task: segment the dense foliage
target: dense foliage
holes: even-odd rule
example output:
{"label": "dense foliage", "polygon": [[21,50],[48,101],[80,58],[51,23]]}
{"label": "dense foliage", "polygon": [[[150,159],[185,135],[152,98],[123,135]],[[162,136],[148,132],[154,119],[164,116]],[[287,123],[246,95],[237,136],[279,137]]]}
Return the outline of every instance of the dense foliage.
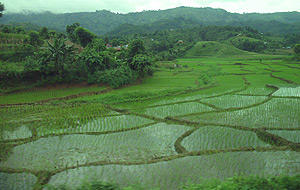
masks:
{"label": "dense foliage", "polygon": [[[165,11],[151,11],[140,13],[131,13],[125,16],[150,15],[151,24],[146,20],[140,24],[139,18],[134,22],[120,25],[105,36],[98,36],[80,25],[79,21],[66,26],[66,35],[45,27],[36,28],[36,30],[27,30],[26,27],[35,26],[30,24],[20,25],[16,24],[2,25],[0,27],[1,31],[0,35],[4,40],[1,45],[1,49],[6,50],[1,52],[1,61],[24,61],[26,66],[24,71],[26,78],[36,79],[43,84],[62,82],[74,82],[87,81],[90,83],[107,84],[116,88],[128,84],[133,84],[137,78],[152,75],[154,71],[153,68],[155,61],[170,61],[184,56],[201,41],[216,41],[222,44],[226,44],[231,45],[241,50],[261,53],[268,52],[272,52],[279,48],[284,47],[293,48],[296,44],[300,42],[300,36],[295,34],[290,34],[284,37],[272,34],[264,34],[253,28],[246,26],[240,27],[228,26],[205,26],[195,18],[202,18],[209,19],[208,15],[214,19],[218,25],[218,16],[212,17],[213,13],[224,16],[228,12],[218,9],[193,9],[183,7],[169,10],[165,12],[174,13],[176,17],[156,17],[159,15],[164,15]],[[116,15],[107,11],[96,11],[96,15],[106,15],[106,20],[112,19]],[[177,15],[188,10],[192,10],[190,15],[194,15],[195,19]],[[16,76],[3,71],[1,76]],[[23,80],[22,73],[15,77],[19,80]],[[200,10],[208,14],[204,16],[199,13]],[[118,79],[109,79],[112,75],[116,76]],[[219,49],[213,45],[209,48],[215,48],[215,51]],[[42,13],[51,17],[51,13]],[[265,17],[264,20],[269,21],[270,17]],[[281,21],[288,22],[287,20],[281,18]],[[106,79],[97,75],[107,76]],[[297,51],[294,57],[298,59]],[[293,13],[292,16],[297,16],[297,13]],[[259,18],[252,15],[251,18]],[[126,72],[129,75],[122,75]],[[202,55],[197,53],[197,57]],[[37,76],[42,76],[39,80]],[[101,20],[103,17],[97,17]],[[131,69],[129,73],[128,68]]]}
{"label": "dense foliage", "polygon": [[[97,38],[97,36],[84,28],[79,26],[79,22],[67,27],[67,31],[69,39],[66,39],[63,35],[50,32],[46,26],[37,31],[25,31],[26,35],[16,34],[11,33],[17,31],[17,27],[6,34],[14,39],[16,35],[20,35],[20,40],[16,43],[24,43],[23,51],[28,53],[25,60],[23,56],[24,66],[24,71],[19,72],[11,71],[7,69],[2,69],[1,74],[3,85],[8,83],[4,82],[8,80],[14,83],[20,81],[28,80],[31,82],[36,81],[40,85],[60,83],[71,83],[85,81],[90,83],[105,84],[109,85],[114,88],[118,88],[128,84],[133,84],[139,78],[153,74],[154,59],[150,58],[146,51],[143,40],[138,39],[133,41],[127,46],[121,50],[117,50],[111,47],[106,47],[104,40]],[[79,52],[70,41],[81,46],[78,48],[85,48]],[[15,57],[17,52],[11,51],[10,57]],[[26,46],[33,48],[27,52]],[[114,40],[114,43],[118,43],[119,41]]]}

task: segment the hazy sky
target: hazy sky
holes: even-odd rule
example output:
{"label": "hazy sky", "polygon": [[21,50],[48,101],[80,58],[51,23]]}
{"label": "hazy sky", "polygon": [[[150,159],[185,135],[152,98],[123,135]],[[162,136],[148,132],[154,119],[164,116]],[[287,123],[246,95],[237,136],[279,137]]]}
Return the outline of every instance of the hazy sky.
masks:
{"label": "hazy sky", "polygon": [[266,13],[275,12],[300,11],[300,0],[0,0],[0,2],[4,4],[6,9],[6,13],[19,12],[23,10],[30,11],[49,11],[57,13],[74,12],[82,12],[100,10],[106,9],[115,12],[123,13],[134,12],[139,12],[145,10],[153,10],[173,8],[180,6],[201,7],[206,7],[221,8],[226,10],[229,12],[235,12],[239,13],[248,12],[254,12]]}

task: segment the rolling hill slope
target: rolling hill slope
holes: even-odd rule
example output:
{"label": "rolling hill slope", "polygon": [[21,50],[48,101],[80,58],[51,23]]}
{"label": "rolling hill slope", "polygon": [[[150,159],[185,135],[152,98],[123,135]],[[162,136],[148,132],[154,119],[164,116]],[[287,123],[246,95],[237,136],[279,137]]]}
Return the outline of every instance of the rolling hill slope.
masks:
{"label": "rolling hill slope", "polygon": [[222,57],[238,55],[246,55],[250,53],[246,51],[243,51],[231,45],[227,44],[225,44],[213,41],[200,41],[202,42],[197,42],[191,49],[187,51],[184,57],[204,57],[208,56],[213,57]]}

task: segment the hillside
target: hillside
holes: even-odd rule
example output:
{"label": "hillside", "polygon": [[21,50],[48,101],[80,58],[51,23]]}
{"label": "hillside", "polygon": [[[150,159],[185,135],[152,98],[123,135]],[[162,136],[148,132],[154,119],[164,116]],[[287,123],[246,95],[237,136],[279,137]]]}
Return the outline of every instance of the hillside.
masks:
{"label": "hillside", "polygon": [[[276,13],[260,14],[256,13],[246,14],[231,13],[222,9],[204,8],[178,7],[178,8],[156,11],[147,11],[124,14],[113,13],[109,11],[105,10],[90,12],[56,14],[48,12],[41,13],[19,14],[6,14],[0,21],[4,24],[14,22],[26,23],[30,22],[37,25],[49,27],[64,31],[67,25],[78,22],[84,27],[99,35],[103,35],[125,24],[141,26],[146,30],[150,28],[153,30],[162,30],[166,29],[165,24],[171,23],[175,20],[182,19],[188,22],[185,24],[179,24],[174,28],[185,28],[200,25],[223,25],[246,26],[250,26],[255,28],[262,32],[271,32],[283,34],[290,33],[295,33],[299,31],[300,27],[300,12],[286,12]],[[169,28],[173,26],[172,25],[167,27]]]}
{"label": "hillside", "polygon": [[208,56],[217,57],[222,57],[238,55],[248,54],[248,52],[243,51],[231,45],[219,43],[220,42],[210,41],[200,41],[202,42],[197,42],[191,49],[187,51],[185,56],[183,57],[204,57]]}

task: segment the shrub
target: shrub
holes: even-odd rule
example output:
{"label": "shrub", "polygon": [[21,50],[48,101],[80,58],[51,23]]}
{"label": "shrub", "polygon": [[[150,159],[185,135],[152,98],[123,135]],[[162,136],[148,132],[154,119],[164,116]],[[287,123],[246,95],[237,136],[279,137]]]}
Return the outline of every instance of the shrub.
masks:
{"label": "shrub", "polygon": [[199,184],[193,184],[188,186],[184,186],[183,189],[190,190],[202,190],[200,189],[211,190],[215,189],[224,190],[235,190],[246,189],[269,190],[283,190],[281,189],[290,190],[295,190],[300,189],[300,175],[291,176],[287,176],[281,175],[283,176],[267,177],[251,176],[239,177],[235,177],[226,179],[223,181],[215,179],[213,180],[205,180],[201,183]]}
{"label": "shrub", "polygon": [[91,76],[89,78],[89,83],[106,84],[110,85],[113,88],[119,88],[123,86],[128,84],[132,84],[137,80],[138,76],[137,72],[132,70],[131,70],[129,66],[121,66],[117,68],[109,70],[101,71],[95,73]]}

